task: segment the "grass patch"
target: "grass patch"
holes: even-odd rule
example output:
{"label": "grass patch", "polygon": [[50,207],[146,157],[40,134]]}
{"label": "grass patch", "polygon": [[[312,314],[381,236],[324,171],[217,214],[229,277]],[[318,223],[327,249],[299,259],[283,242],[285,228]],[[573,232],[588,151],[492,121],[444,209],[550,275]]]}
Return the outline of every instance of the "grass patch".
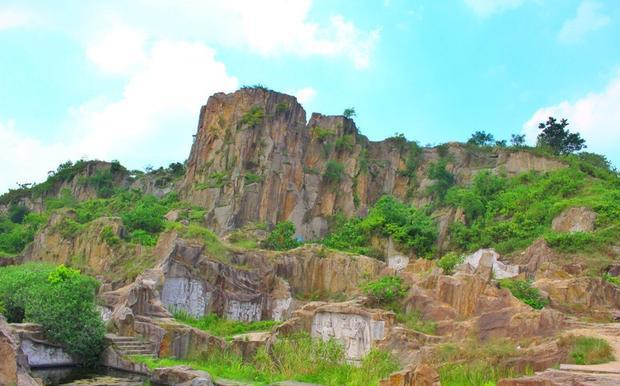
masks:
{"label": "grass patch", "polygon": [[567,360],[571,363],[579,365],[590,365],[606,363],[614,360],[613,349],[606,340],[600,338],[585,336],[575,336],[571,335],[560,340],[560,345],[569,347]]}
{"label": "grass patch", "polygon": [[350,364],[345,360],[344,349],[341,344],[333,340],[325,342],[312,338],[307,334],[299,334],[276,340],[269,353],[262,347],[251,361],[244,363],[241,358],[229,352],[210,352],[198,354],[187,360],[167,359],[157,359],[150,357],[138,356],[132,357],[135,361],[146,364],[149,368],[166,367],[180,365],[187,365],[195,369],[207,371],[215,377],[247,382],[253,385],[265,385],[285,380],[314,383],[330,386],[368,386],[377,385],[378,381],[398,369],[398,364],[390,354],[379,350],[372,350],[361,362],[359,366]]}
{"label": "grass patch", "polygon": [[209,314],[199,318],[195,318],[183,310],[177,310],[173,312],[174,319],[204,331],[208,332],[213,335],[223,337],[228,337],[251,332],[268,331],[280,322],[270,320],[250,322],[243,322],[225,319],[215,314]]}
{"label": "grass patch", "polygon": [[527,304],[533,308],[540,310],[549,304],[548,299],[542,297],[538,289],[533,287],[529,281],[524,280],[502,279],[499,282],[500,287],[509,289],[514,296],[526,304]]}
{"label": "grass patch", "polygon": [[417,311],[405,313],[403,312],[396,312],[396,321],[405,325],[409,329],[421,332],[425,334],[431,335],[435,335],[437,331],[437,326],[435,322],[426,320],[423,319],[421,313]]}

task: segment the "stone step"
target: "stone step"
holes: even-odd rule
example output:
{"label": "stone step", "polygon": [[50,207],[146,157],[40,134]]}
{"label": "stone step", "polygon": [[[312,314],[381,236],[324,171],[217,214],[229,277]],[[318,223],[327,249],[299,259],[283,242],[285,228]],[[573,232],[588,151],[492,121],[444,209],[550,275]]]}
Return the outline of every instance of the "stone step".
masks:
{"label": "stone step", "polygon": [[149,349],[134,349],[130,350],[120,350],[120,353],[124,355],[144,355],[153,354],[153,351]]}
{"label": "stone step", "polygon": [[141,347],[150,347],[150,344],[146,343],[136,342],[122,342],[120,343],[112,343],[117,347],[122,348]]}

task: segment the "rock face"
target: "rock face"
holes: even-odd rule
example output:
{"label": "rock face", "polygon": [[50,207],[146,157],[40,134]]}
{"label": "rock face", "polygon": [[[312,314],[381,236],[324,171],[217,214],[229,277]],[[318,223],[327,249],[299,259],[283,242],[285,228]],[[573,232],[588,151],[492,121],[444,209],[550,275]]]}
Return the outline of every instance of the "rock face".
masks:
{"label": "rock face", "polygon": [[511,278],[517,276],[520,270],[518,266],[503,263],[499,260],[500,256],[494,249],[482,249],[466,257],[462,265],[458,266],[456,269],[463,272],[467,272],[471,273],[478,272],[486,274],[488,276],[493,275],[496,279]]}
{"label": "rock face", "polygon": [[53,213],[44,228],[37,233],[32,244],[25,250],[23,258],[24,262],[33,261],[42,261],[57,264],[64,264],[79,268],[94,276],[100,276],[107,282],[124,284],[127,279],[134,280],[128,274],[125,263],[129,260],[133,260],[134,264],[146,268],[154,264],[154,260],[149,254],[147,248],[137,245],[130,245],[122,243],[111,245],[102,236],[104,230],[110,230],[113,235],[119,238],[123,236],[125,231],[121,219],[116,217],[105,217],[99,218],[85,225],[85,227],[74,232],[69,232],[66,223],[76,218],[76,214],[71,210],[61,210]]}
{"label": "rock face", "polygon": [[0,385],[33,386],[39,386],[42,384],[40,380],[32,378],[29,373],[30,368],[28,364],[28,358],[22,351],[20,345],[20,340],[19,336],[9,324],[5,321],[4,317],[0,314]]}
{"label": "rock face", "polygon": [[389,334],[394,321],[394,313],[378,309],[369,309],[360,305],[358,301],[350,301],[341,303],[332,303],[316,302],[310,303],[295,312],[292,318],[278,328],[278,332],[287,333],[302,331],[310,332],[311,336],[325,340],[334,339],[342,343],[345,349],[346,359],[353,361],[359,361],[369,352],[376,342],[384,340]]}
{"label": "rock face", "polygon": [[437,371],[427,365],[422,364],[422,365],[391,374],[388,378],[380,381],[379,386],[441,386]]}
{"label": "rock face", "polygon": [[[272,224],[287,219],[294,222],[299,235],[309,239],[317,238],[327,230],[327,218],[339,211],[347,216],[362,214],[384,194],[390,194],[404,201],[420,204],[428,202],[423,193],[434,182],[426,178],[428,167],[447,152],[453,161],[447,167],[455,176],[458,183],[468,184],[477,171],[483,169],[502,170],[511,175],[530,170],[547,171],[565,167],[561,162],[523,152],[500,150],[483,155],[470,152],[460,144],[450,144],[445,148],[423,148],[418,155],[411,153],[407,144],[397,138],[372,143],[359,134],[353,121],[342,116],[326,116],[315,113],[306,124],[306,113],[294,97],[260,88],[246,88],[231,94],[219,93],[212,96],[201,110],[197,134],[187,164],[187,172],[181,187],[181,197],[207,209],[207,222],[220,233],[253,221]],[[406,173],[406,160],[413,156],[419,167]]]}
{"label": "rock face", "polygon": [[594,230],[595,222],[597,217],[597,213],[588,208],[582,207],[574,207],[565,210],[552,220],[552,230],[560,232],[589,232]]}

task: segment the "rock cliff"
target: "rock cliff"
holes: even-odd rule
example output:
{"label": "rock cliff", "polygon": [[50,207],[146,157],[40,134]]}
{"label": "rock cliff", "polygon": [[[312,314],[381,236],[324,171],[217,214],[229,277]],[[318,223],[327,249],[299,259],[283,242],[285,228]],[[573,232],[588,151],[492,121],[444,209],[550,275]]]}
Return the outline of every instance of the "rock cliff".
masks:
{"label": "rock cliff", "polygon": [[369,207],[384,194],[390,194],[404,201],[418,205],[430,202],[427,190],[434,181],[427,177],[430,166],[443,158],[458,184],[469,184],[478,170],[486,169],[511,175],[526,171],[547,171],[565,167],[561,162],[522,151],[500,149],[485,151],[473,151],[464,145],[455,143],[429,148],[412,147],[403,137],[397,136],[375,143],[359,134],[354,121],[343,116],[329,116],[313,113],[308,122],[304,110],[294,97],[260,88],[245,88],[230,94],[216,93],[201,109],[197,132],[187,164],[187,172],[181,186],[181,195],[185,199],[208,210],[207,223],[221,233],[250,222],[274,223],[289,219],[295,224],[299,235],[307,239],[319,238],[327,231],[329,217],[339,211],[348,216],[365,213]]}

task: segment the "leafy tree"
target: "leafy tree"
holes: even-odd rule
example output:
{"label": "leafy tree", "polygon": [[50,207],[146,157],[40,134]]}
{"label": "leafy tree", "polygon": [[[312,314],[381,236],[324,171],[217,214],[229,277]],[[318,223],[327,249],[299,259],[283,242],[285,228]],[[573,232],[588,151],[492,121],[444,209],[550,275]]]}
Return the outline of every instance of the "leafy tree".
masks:
{"label": "leafy tree", "polygon": [[456,266],[464,262],[464,256],[458,254],[454,252],[449,252],[438,260],[437,264],[443,271],[447,275],[452,275]]}
{"label": "leafy tree", "polygon": [[24,219],[29,212],[28,208],[22,205],[14,205],[10,207],[9,212],[9,217],[12,222],[17,224],[21,224],[24,220]]}
{"label": "leafy tree", "polygon": [[356,112],[354,108],[352,107],[350,108],[346,108],[343,113],[343,116],[350,119],[355,116],[356,116]]}
{"label": "leafy tree", "polygon": [[495,142],[495,146],[501,148],[505,148],[507,145],[507,141],[505,140],[496,140]]}
{"label": "leafy tree", "polygon": [[511,137],[510,142],[512,147],[517,148],[521,148],[525,146],[525,135],[523,134],[512,134]]}
{"label": "leafy tree", "polygon": [[454,175],[445,169],[447,165],[447,161],[444,157],[438,161],[430,165],[428,171],[428,177],[437,181],[432,185],[428,189],[430,194],[436,194],[439,199],[443,201],[447,192],[450,187],[454,185],[456,181]]}
{"label": "leafy tree", "polygon": [[263,243],[263,247],[274,250],[288,250],[296,247],[301,244],[295,239],[295,225],[290,221],[285,221],[277,224]]}
{"label": "leafy tree", "polygon": [[572,133],[565,128],[569,125],[567,119],[562,119],[558,122],[555,118],[549,117],[547,121],[548,122],[540,123],[538,127],[543,131],[538,136],[538,146],[549,148],[554,154],[570,154],[578,151],[586,147],[585,143],[585,139],[581,138],[580,133]]}
{"label": "leafy tree", "polygon": [[490,146],[492,145],[494,141],[494,137],[492,134],[484,132],[485,131],[475,131],[467,142],[469,144],[479,146]]}
{"label": "leafy tree", "polygon": [[9,321],[18,322],[24,320],[41,324],[48,339],[58,343],[75,359],[87,365],[97,364],[99,355],[103,349],[105,329],[95,305],[95,294],[99,285],[97,281],[63,265],[56,267],[40,264],[26,264],[24,265],[0,268],[0,301],[4,304]]}

